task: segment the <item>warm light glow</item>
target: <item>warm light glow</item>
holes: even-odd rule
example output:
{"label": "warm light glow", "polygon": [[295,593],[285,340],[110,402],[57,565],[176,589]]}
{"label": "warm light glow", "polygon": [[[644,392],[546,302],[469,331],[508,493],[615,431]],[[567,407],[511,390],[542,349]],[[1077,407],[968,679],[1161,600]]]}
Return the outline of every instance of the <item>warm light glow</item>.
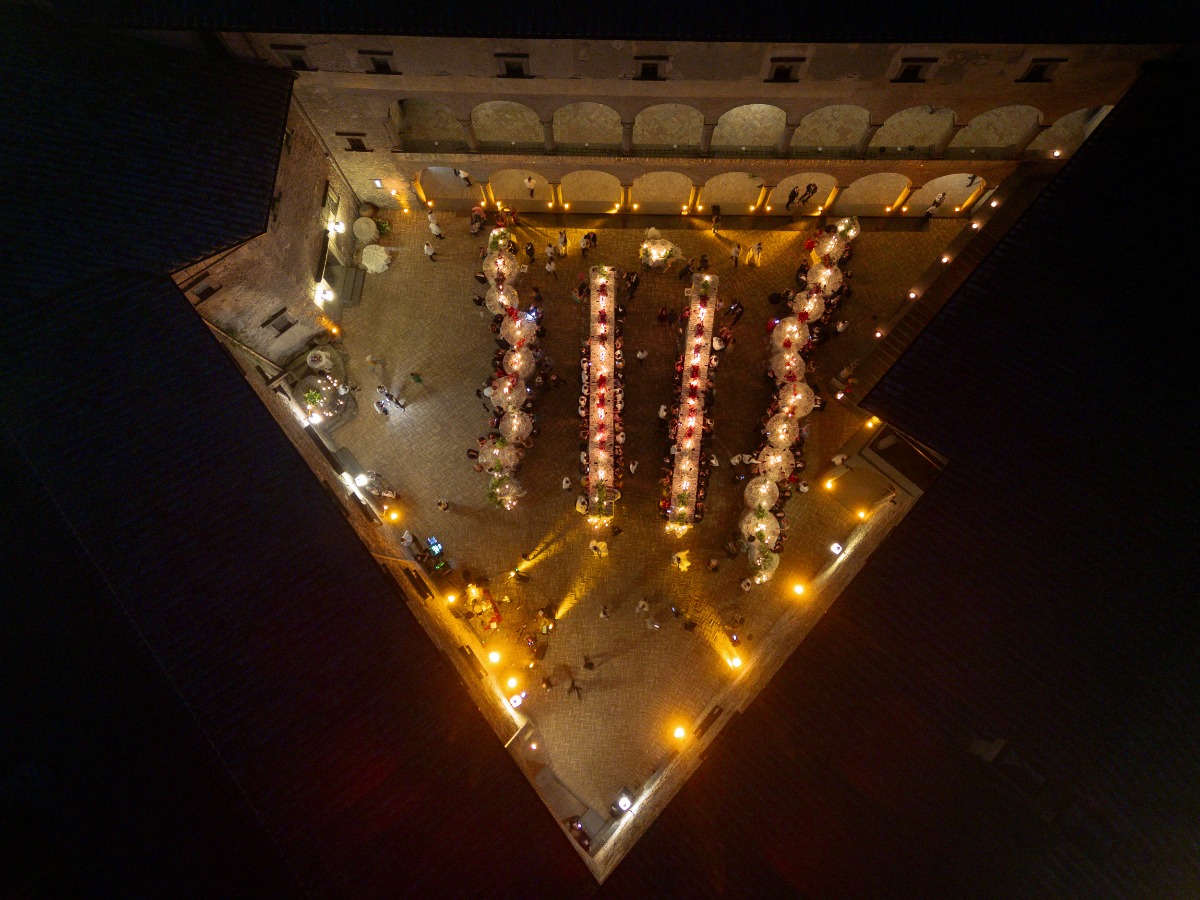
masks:
{"label": "warm light glow", "polygon": [[956,206],[954,211],[956,212],[956,213],[961,211],[961,207]]}
{"label": "warm light glow", "polygon": [[538,747],[537,742],[533,742],[529,744],[530,748],[530,749],[536,751]]}
{"label": "warm light glow", "polygon": [[1053,157],[1057,158],[1061,157],[1062,153],[1060,149],[1056,149],[1052,152]]}
{"label": "warm light glow", "polygon": [[796,584],[793,588],[793,592],[797,595],[802,595],[804,592],[804,586],[800,584]]}
{"label": "warm light glow", "polygon": [[993,208],[998,207],[998,201],[996,200],[992,200],[989,205]]}
{"label": "warm light glow", "polygon": [[434,202],[431,200],[426,202],[428,207],[432,207],[434,206]]}
{"label": "warm light glow", "polygon": [[570,208],[570,204],[568,203],[564,203],[563,206],[564,209],[568,209]]}
{"label": "warm light glow", "polygon": [[841,553],[843,549],[842,544],[836,542],[832,544],[830,546],[830,551],[836,555]]}
{"label": "warm light glow", "polygon": [[390,195],[392,196],[396,196],[397,194],[397,190],[395,189],[391,189],[390,191]]}
{"label": "warm light glow", "polygon": [[508,688],[512,689],[517,686],[517,677],[511,677],[507,679],[507,684]]}
{"label": "warm light glow", "polygon": [[866,512],[861,510],[857,512],[857,515],[860,520],[866,518]]}
{"label": "warm light glow", "polygon": [[731,667],[736,668],[740,667],[742,664],[742,660],[739,656],[735,656],[730,659],[729,663]]}
{"label": "warm light glow", "polygon": [[833,479],[830,479],[825,482],[826,489],[832,490],[834,483]]}
{"label": "warm light glow", "polygon": [[823,210],[823,206],[818,206],[817,210],[818,212],[822,212]]}
{"label": "warm light glow", "polygon": [[446,596],[447,602],[453,604],[456,600],[456,594],[450,594]]}
{"label": "warm light glow", "polygon": [[756,206],[752,205],[749,207],[749,211],[752,212],[756,210]]}
{"label": "warm light glow", "polygon": [[769,205],[766,206],[766,211],[768,211],[768,212],[772,210],[772,207]]}
{"label": "warm light glow", "polygon": [[907,206],[902,206],[902,212],[907,212]]}
{"label": "warm light glow", "polygon": [[882,331],[878,330],[876,330],[874,334],[875,338],[880,339],[883,335]]}
{"label": "warm light glow", "polygon": [[547,205],[548,208],[552,208],[553,207],[553,203],[552,201],[548,201],[546,205]]}
{"label": "warm light glow", "polygon": [[973,222],[970,227],[974,230],[976,230],[980,227],[978,222]]}
{"label": "warm light glow", "polygon": [[331,333],[335,335],[339,333],[339,330],[337,326],[331,326]]}
{"label": "warm light glow", "polygon": [[390,520],[395,521],[399,519],[399,513],[395,511],[391,511],[389,515]]}
{"label": "warm light glow", "polygon": [[382,181],[379,179],[373,179],[374,187],[379,188],[383,187]]}
{"label": "warm light glow", "polygon": [[491,663],[495,664],[499,662],[501,657],[500,653],[497,651],[492,651],[488,654],[488,658]]}
{"label": "warm light glow", "polygon": [[910,300],[911,299],[916,299],[918,295],[915,291],[910,291],[908,295]]}
{"label": "warm light glow", "polygon": [[950,257],[947,255],[943,255],[941,258],[941,262],[944,264],[948,263],[950,261]]}
{"label": "warm light glow", "polygon": [[639,208],[639,204],[635,203],[632,206],[633,209],[636,210]]}
{"label": "warm light glow", "polygon": [[885,209],[886,212],[890,212],[892,211],[892,207],[891,206],[887,206]]}
{"label": "warm light glow", "polygon": [[702,211],[703,210],[703,206],[701,205],[697,205],[697,209],[698,211]]}
{"label": "warm light glow", "polygon": [[686,734],[686,730],[681,726],[677,726],[674,730],[674,737],[677,739],[683,739]]}
{"label": "warm light glow", "polygon": [[365,474],[359,474],[354,477],[354,484],[360,487],[366,486],[369,480]]}

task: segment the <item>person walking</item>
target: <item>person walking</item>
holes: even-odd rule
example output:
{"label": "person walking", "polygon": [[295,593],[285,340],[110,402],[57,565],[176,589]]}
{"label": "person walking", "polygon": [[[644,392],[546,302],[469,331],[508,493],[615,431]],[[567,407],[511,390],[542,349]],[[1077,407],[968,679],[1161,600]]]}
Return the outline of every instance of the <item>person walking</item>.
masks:
{"label": "person walking", "polygon": [[936,195],[934,199],[926,210],[923,216],[923,221],[928,221],[937,211],[944,201],[947,196],[945,192],[941,192]]}
{"label": "person walking", "polygon": [[721,219],[721,213],[719,204],[712,207],[712,216],[711,220],[712,224],[712,234],[717,235]]}
{"label": "person walking", "polygon": [[427,213],[427,222],[432,225],[437,223],[437,219],[435,211],[433,209],[429,209]]}
{"label": "person walking", "polygon": [[431,262],[436,262],[436,251],[432,244],[427,240],[424,245],[424,253]]}
{"label": "person walking", "polygon": [[640,284],[640,275],[636,272],[631,272],[627,277],[627,287],[628,299],[632,301],[635,297],[638,288]]}
{"label": "person walking", "polygon": [[374,401],[373,405],[377,412],[387,418],[389,415],[386,403],[382,399]]}
{"label": "person walking", "polygon": [[558,234],[557,248],[558,256],[561,258],[565,258],[567,254],[568,240],[565,230],[560,230]]}
{"label": "person walking", "polygon": [[558,280],[556,269],[556,264],[554,258],[549,258],[546,263],[545,268],[547,272],[553,276],[556,281]]}
{"label": "person walking", "polygon": [[602,605],[599,614],[599,618],[607,620],[610,616],[609,607],[606,605]]}
{"label": "person walking", "polygon": [[534,246],[531,242],[527,242],[524,248],[525,255],[527,256],[528,263],[532,264],[536,254]]}
{"label": "person walking", "polygon": [[432,234],[438,239],[444,239],[444,235],[440,227],[436,221],[431,221],[429,224],[429,228]]}
{"label": "person walking", "polygon": [[754,266],[761,266],[761,257],[763,246],[761,242],[757,242],[751,249]]}
{"label": "person walking", "polygon": [[694,270],[695,258],[690,258],[684,265],[678,274],[679,281],[685,281],[690,278]]}
{"label": "person walking", "polygon": [[740,244],[735,243],[730,251],[730,256],[734,269],[737,270],[741,252]]}
{"label": "person walking", "polygon": [[816,193],[818,188],[816,183],[807,183],[805,190],[799,201],[802,208],[809,202]]}
{"label": "person walking", "polygon": [[594,670],[595,664],[593,660],[586,654],[584,654],[583,659],[583,668],[589,671]]}
{"label": "person walking", "polygon": [[579,245],[582,257],[586,258],[590,242],[588,235],[586,233],[580,237]]}
{"label": "person walking", "polygon": [[461,180],[466,187],[472,187],[472,182],[468,173],[463,170],[455,168],[452,173]]}
{"label": "person walking", "polygon": [[708,271],[710,263],[707,254],[702,253],[696,270],[702,273]]}
{"label": "person walking", "polygon": [[531,199],[534,197],[536,182],[532,176],[527,176],[524,180],[524,184],[528,191]]}
{"label": "person walking", "polygon": [[582,697],[582,689],[572,677],[568,690],[568,694],[574,693],[576,695],[577,699],[581,701]]}
{"label": "person walking", "polygon": [[648,356],[648,350],[642,349],[637,351],[636,358],[639,363],[643,363]]}
{"label": "person walking", "polygon": [[789,193],[785,207],[785,209],[790,211],[795,203],[800,193],[800,190],[798,186],[794,186]]}
{"label": "person walking", "polygon": [[449,502],[444,499],[440,499],[435,503],[439,509],[444,512],[449,511],[450,507]]}

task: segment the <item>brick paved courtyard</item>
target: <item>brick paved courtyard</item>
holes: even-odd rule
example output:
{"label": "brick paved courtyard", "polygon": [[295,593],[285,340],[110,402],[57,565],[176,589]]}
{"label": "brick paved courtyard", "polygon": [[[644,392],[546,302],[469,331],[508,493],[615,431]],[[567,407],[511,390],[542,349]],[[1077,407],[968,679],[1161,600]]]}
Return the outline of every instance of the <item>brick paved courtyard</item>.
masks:
{"label": "brick paved courtyard", "polygon": [[[519,679],[538,752],[523,761],[527,772],[547,764],[581,802],[604,813],[624,786],[636,790],[678,744],[671,731],[682,724],[689,732],[736,677],[729,628],[736,615],[744,618],[736,651],[750,667],[777,623],[803,613],[807,629],[908,507],[903,501],[862,524],[818,488],[830,459],[866,421],[861,412],[834,401],[828,378],[871,349],[875,324],[891,315],[912,283],[963,226],[959,220],[864,222],[850,265],[855,293],[840,311],[850,327],[818,348],[810,383],[830,401],[823,412],[814,412],[804,455],[812,491],[792,497],[786,510],[790,533],[775,579],[744,593],[738,583],[750,573],[743,557],[729,560],[724,549],[743,510],[742,486],[733,483],[729,457],[755,449],[758,424],[773,391],[764,374],[769,353],[766,322],[787,308],[767,304],[767,294],[792,286],[804,239],[820,220],[732,220],[714,237],[703,220],[566,216],[531,217],[513,231],[519,245],[532,240],[538,257],[516,287],[524,303],[535,284],[546,298],[543,347],[565,382],[535,399],[539,433],[518,477],[527,491],[514,511],[502,512],[486,501],[486,477],[473,472],[465,453],[488,428],[488,412],[474,393],[490,373],[494,349],[490,314],[474,306],[476,255],[488,232],[471,238],[464,218],[442,213],[437,263],[424,258],[425,215],[388,213],[394,228],[381,242],[395,251],[389,272],[368,277],[361,304],[345,311],[342,322],[349,380],[363,388],[358,415],[334,431],[333,437],[397,491],[401,520],[389,529],[439,537],[456,569],[489,584],[505,620],[487,645],[502,654],[494,676]],[[684,286],[673,273],[646,273],[625,325],[627,461],[640,463],[636,474],[627,474],[615,521],[623,534],[596,533],[575,510],[579,479],[577,354],[585,329],[584,309],[569,296],[586,264],[635,267],[645,227],[656,225],[689,256],[708,253],[724,302],[741,299],[747,309],[716,374],[713,444],[720,464],[712,473],[706,518],[680,539],[667,533],[657,511],[666,441],[656,410],[670,401],[677,332],[655,319],[660,306],[681,306]],[[560,610],[544,658],[534,664],[519,634],[541,607]],[[543,248],[565,227],[571,244],[554,280],[543,269]],[[763,241],[763,265],[733,270],[728,254],[734,240],[744,247]],[[381,382],[408,404],[385,419],[369,407]],[[835,574],[830,542],[846,542],[857,529],[857,553]],[[599,232],[599,246],[581,261],[577,239],[587,229]],[[648,628],[634,605],[646,597],[660,629]],[[669,564],[676,551],[689,550],[692,566],[685,574]],[[609,542],[608,558],[596,558],[587,548],[594,536]],[[519,583],[508,576],[519,563],[529,579]],[[382,375],[369,368],[367,356],[383,359]],[[566,693],[572,677],[582,689],[581,699]],[[825,587],[796,596],[796,584]],[[799,638],[772,654],[785,659]],[[633,357],[640,348],[650,353],[643,364]],[[708,559],[720,560],[719,572],[709,572]],[[540,685],[545,676],[555,684],[548,693]],[[583,669],[585,653],[596,667]]]}

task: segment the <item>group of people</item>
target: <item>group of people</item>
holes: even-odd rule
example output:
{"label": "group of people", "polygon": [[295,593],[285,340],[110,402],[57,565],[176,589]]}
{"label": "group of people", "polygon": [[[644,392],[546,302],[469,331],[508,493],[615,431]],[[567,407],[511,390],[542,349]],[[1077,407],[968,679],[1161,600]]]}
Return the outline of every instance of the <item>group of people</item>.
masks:
{"label": "group of people", "polygon": [[[614,356],[613,367],[615,384],[610,385],[603,382],[604,376],[597,378],[597,390],[603,389],[610,402],[607,407],[610,411],[607,433],[612,436],[611,443],[605,443],[612,455],[611,477],[605,482],[619,492],[623,482],[625,436],[621,423],[624,406],[623,372],[625,364],[622,333],[627,311],[623,304],[616,303],[612,322],[604,323],[613,329]],[[579,448],[580,458],[579,472],[584,490],[590,492],[591,482],[589,451],[589,441],[591,437],[591,424],[589,420],[589,400],[591,387],[591,341],[585,340],[582,344],[580,353],[581,383],[581,393],[578,411],[581,419]]]}

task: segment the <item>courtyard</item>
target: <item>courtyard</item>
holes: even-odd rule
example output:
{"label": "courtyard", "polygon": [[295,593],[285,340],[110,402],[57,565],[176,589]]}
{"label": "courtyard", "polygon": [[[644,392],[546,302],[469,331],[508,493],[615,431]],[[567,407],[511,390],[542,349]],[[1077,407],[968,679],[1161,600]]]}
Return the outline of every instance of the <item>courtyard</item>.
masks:
{"label": "courtyard", "polygon": [[[728,220],[716,236],[701,218],[529,215],[511,230],[518,247],[533,243],[535,260],[514,285],[525,308],[535,285],[544,297],[542,349],[562,382],[535,395],[536,432],[518,475],[526,494],[507,512],[487,500],[487,476],[474,472],[467,454],[488,431],[492,404],[475,393],[492,379],[492,314],[470,300],[485,290],[473,278],[489,229],[471,236],[466,215],[438,214],[445,240],[432,239],[422,212],[387,211],[390,268],[367,279],[360,304],[343,310],[338,348],[349,384],[358,385],[357,411],[330,435],[393,492],[381,531],[399,558],[409,556],[401,536],[436,537],[453,572],[417,615],[443,649],[469,647],[486,672],[478,702],[485,711],[560,822],[591,810],[605,820],[622,790],[636,797],[652,782],[660,809],[732,712],[748,703],[913,503],[903,492],[862,520],[822,488],[834,456],[880,423],[837,398],[829,380],[871,351],[877,326],[894,313],[908,289],[964,225],[959,219],[865,220],[848,266],[854,290],[836,315],[848,325],[815,348],[807,380],[828,403],[803,420],[812,426],[803,450],[808,493],[797,490],[785,506],[789,536],[773,579],[745,590],[746,556],[726,553],[746,504],[730,458],[754,452],[775,384],[764,377],[771,354],[768,323],[790,311],[766,298],[791,286],[807,240],[825,220],[808,216],[772,229],[751,218]],[[685,285],[676,272],[643,271],[635,300],[617,292],[628,311],[624,324],[626,469],[613,526],[593,527],[576,509],[580,480],[577,354],[587,329],[587,306],[573,292],[592,264],[636,270],[645,229],[652,225],[691,258],[707,254],[725,306],[739,299],[746,309],[715,373],[711,476],[705,517],[679,538],[668,532],[658,508],[670,442],[657,414],[670,396],[682,339],[676,326],[658,321],[660,308],[681,309]],[[569,249],[554,277],[544,269],[546,247],[563,228]],[[732,266],[730,247],[763,243],[761,264]],[[616,842],[611,826],[598,843],[627,846],[654,817],[648,812]],[[380,385],[405,405],[384,416],[371,407]],[[599,245],[581,259],[579,237],[596,231]],[[495,713],[513,695],[523,696],[519,709]],[[492,630],[485,589],[502,621]],[[422,252],[426,239],[436,245],[436,263]],[[588,548],[596,539],[608,544],[605,557]],[[671,559],[687,550],[686,572]]]}

